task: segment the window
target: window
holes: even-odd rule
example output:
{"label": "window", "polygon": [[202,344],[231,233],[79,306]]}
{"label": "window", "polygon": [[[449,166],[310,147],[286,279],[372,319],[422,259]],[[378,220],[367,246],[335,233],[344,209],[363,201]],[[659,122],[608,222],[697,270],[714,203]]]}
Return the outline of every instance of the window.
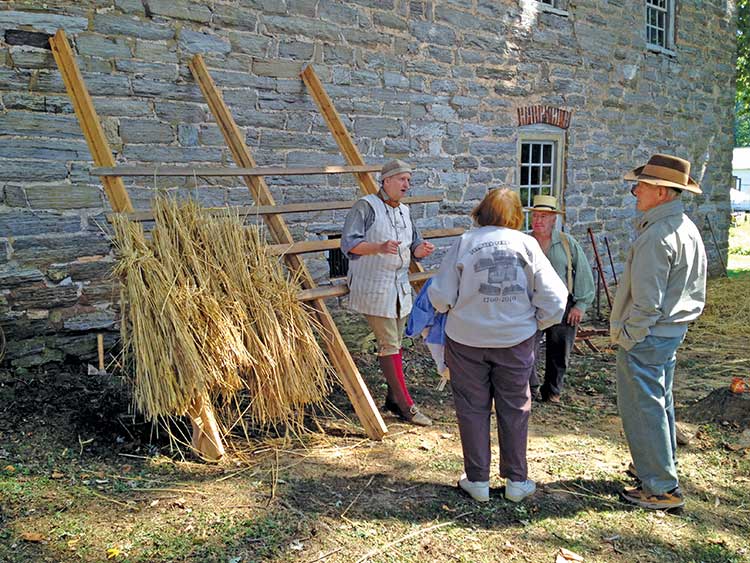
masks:
{"label": "window", "polygon": [[[560,198],[562,193],[562,159],[564,144],[564,131],[556,127],[541,124],[521,128],[518,143],[519,156],[518,167],[518,183],[521,202],[524,207],[531,207],[535,195],[552,195]],[[523,228],[527,230],[530,226],[528,213]]]}
{"label": "window", "polygon": [[565,16],[568,14],[567,9],[568,0],[536,0],[541,5],[540,7],[542,11]]}
{"label": "window", "polygon": [[674,45],[674,0],[646,0],[646,38],[648,46],[654,50],[660,51],[673,49]]}

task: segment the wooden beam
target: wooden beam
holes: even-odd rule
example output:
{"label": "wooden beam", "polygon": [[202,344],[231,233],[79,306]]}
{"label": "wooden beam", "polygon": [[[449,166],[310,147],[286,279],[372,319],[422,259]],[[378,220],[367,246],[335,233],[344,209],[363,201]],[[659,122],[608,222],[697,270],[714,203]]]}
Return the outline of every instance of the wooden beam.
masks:
{"label": "wooden beam", "polygon": [[[356,145],[346,129],[330,98],[326,92],[312,65],[308,64],[303,70],[300,75],[315,102],[318,106],[332,134],[345,158],[350,165],[364,165],[364,160]],[[366,195],[377,193],[380,189],[369,173],[362,173],[356,175],[362,192]],[[413,259],[410,264],[410,272],[421,272],[424,268]]]}
{"label": "wooden beam", "polygon": [[332,166],[317,167],[260,167],[250,168],[228,167],[205,167],[193,168],[185,166],[130,167],[123,166],[94,168],[89,171],[91,175],[107,177],[123,177],[138,176],[161,177],[184,176],[215,177],[262,176],[324,175],[343,174],[369,172],[375,172],[380,170],[380,166]]}
{"label": "wooden beam", "polygon": [[[294,213],[347,209],[353,206],[356,201],[331,201],[327,202],[313,202],[297,203],[274,206],[231,206],[207,208],[203,210],[213,216],[222,216],[236,214],[247,216]],[[432,203],[442,201],[442,196],[429,196],[425,195],[402,198],[404,202],[410,204]],[[151,210],[133,212],[125,214],[129,220],[139,222],[153,220],[153,214]],[[107,219],[110,223],[114,221],[115,214],[108,214]]]}
{"label": "wooden beam", "polygon": [[[311,240],[282,244],[268,245],[268,253],[275,256],[301,254],[317,252],[339,248],[341,240],[337,239],[316,240]],[[447,228],[424,231],[421,236],[425,239],[430,239],[459,236],[466,231],[462,228]]]}
{"label": "wooden beam", "polygon": [[[365,164],[364,159],[349,134],[331,100],[325,90],[312,65],[306,65],[300,75],[324,118],[331,132],[347,162],[353,166],[360,166]],[[369,173],[361,173],[356,175],[361,190],[365,195],[377,193],[379,189],[375,181]]]}
{"label": "wooden beam", "polygon": [[[50,38],[49,42],[68,94],[73,104],[76,115],[94,161],[97,166],[112,167],[115,163],[100,122],[65,34],[63,30],[58,30],[54,37]],[[193,428],[192,444],[196,451],[206,459],[217,460],[224,456],[224,450],[221,434],[211,405],[201,397],[196,397],[189,409],[189,415]],[[121,178],[102,177],[102,182],[111,207],[116,212],[133,212],[133,207]]]}
{"label": "wooden beam", "polygon": [[[333,285],[304,290],[298,292],[297,297],[300,301],[308,301],[318,299],[341,296],[348,294],[349,290],[346,284]],[[433,276],[437,272],[435,270],[409,274],[409,281],[412,283],[422,283]]]}
{"label": "wooden beam", "polygon": [[[67,92],[71,100],[82,131],[96,166],[103,167],[113,167],[115,162],[90,96],[83,79],[64,31],[59,29],[49,41],[53,55],[61,74]],[[132,212],[133,208],[121,178],[102,177],[102,182],[111,207],[116,212]]]}
{"label": "wooden beam", "polygon": [[[329,356],[341,378],[342,383],[367,434],[373,439],[381,440],[387,432],[387,428],[324,302],[319,299],[310,302],[322,328],[322,336],[328,348]],[[189,67],[204,96],[237,165],[244,168],[253,168],[257,166],[245,142],[245,138],[233,118],[222,98],[221,94],[212,79],[201,55],[195,55],[190,62]],[[275,205],[273,198],[262,177],[256,176],[242,176],[258,206]],[[294,241],[281,215],[263,215],[264,219],[275,242],[289,244]],[[304,289],[314,288],[315,284],[302,259],[294,255],[286,255],[287,266],[294,272],[298,272]]]}

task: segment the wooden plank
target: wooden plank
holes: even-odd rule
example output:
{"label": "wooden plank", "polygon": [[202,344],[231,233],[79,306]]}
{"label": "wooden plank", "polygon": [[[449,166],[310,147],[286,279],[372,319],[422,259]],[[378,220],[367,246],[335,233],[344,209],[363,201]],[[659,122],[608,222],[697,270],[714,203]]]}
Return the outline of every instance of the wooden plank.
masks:
{"label": "wooden plank", "polygon": [[[311,253],[340,248],[340,239],[317,240],[312,240],[290,243],[269,245],[268,250],[270,255],[278,256]],[[459,236],[466,231],[462,228],[447,228],[424,231],[421,236],[425,239],[430,239]]]}
{"label": "wooden plank", "polygon": [[[297,297],[300,301],[307,301],[325,298],[342,296],[348,294],[349,290],[346,284],[333,285],[304,290],[298,292]],[[437,270],[430,270],[417,273],[413,273],[409,274],[409,281],[412,283],[422,283],[433,276]]]}
{"label": "wooden plank", "polygon": [[[53,55],[61,74],[67,92],[73,104],[75,112],[95,165],[101,167],[113,167],[115,162],[91,99],[63,29],[58,31],[49,41]],[[130,212],[134,210],[121,178],[102,177],[102,182],[111,207],[116,212]]]}
{"label": "wooden plank", "polygon": [[[328,349],[329,356],[341,378],[342,383],[367,434],[373,439],[380,440],[387,432],[387,428],[324,302],[320,299],[309,302],[315,312],[322,329],[322,336]],[[256,164],[244,140],[245,138],[231,115],[210,75],[201,55],[195,55],[188,66],[200,87],[212,113],[226,141],[234,160],[238,166],[246,168],[256,168]],[[242,176],[258,206],[275,205],[273,198],[261,176]],[[263,215],[264,219],[275,242],[288,244],[294,241],[281,215]],[[300,274],[300,280],[306,290],[313,288],[315,284],[303,261],[295,255],[287,255],[286,260],[289,269]]]}
{"label": "wooden plank", "polygon": [[[351,207],[357,201],[330,201],[328,202],[312,202],[298,203],[274,206],[232,206],[205,208],[206,212],[213,216],[220,216],[234,214],[244,216],[295,213],[347,209]],[[406,197],[401,201],[410,204],[432,203],[442,201],[442,196],[423,196]],[[133,212],[125,214],[129,220],[138,222],[153,220],[153,214],[151,210]],[[114,220],[115,214],[108,214],[107,219],[110,223]]]}
{"label": "wooden plank", "polygon": [[[300,76],[307,87],[313,99],[323,115],[328,126],[342,153],[350,165],[364,165],[364,160],[352,138],[349,134],[331,100],[314,70],[313,66],[308,64],[303,70]],[[369,173],[362,173],[356,175],[361,191],[365,194],[376,194],[380,189]],[[423,271],[422,265],[413,259],[410,264],[410,272],[419,272]]]}
{"label": "wooden plank", "polygon": [[123,166],[95,168],[91,169],[90,174],[95,176],[114,177],[146,176],[155,177],[189,176],[210,177],[263,176],[321,175],[327,175],[369,172],[378,172],[381,167],[376,165],[370,166],[366,165],[358,166],[336,166],[332,165],[319,167],[260,167],[250,168],[228,167],[205,167],[193,168],[185,166],[130,167]]}

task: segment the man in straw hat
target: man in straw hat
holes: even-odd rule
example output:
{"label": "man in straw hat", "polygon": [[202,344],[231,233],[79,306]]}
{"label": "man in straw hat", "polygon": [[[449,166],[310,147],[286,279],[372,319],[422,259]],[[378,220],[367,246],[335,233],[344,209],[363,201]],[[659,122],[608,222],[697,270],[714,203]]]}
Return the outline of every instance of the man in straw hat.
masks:
{"label": "man in straw hat", "polygon": [[[539,390],[542,400],[559,404],[565,376],[575,340],[577,329],[587,309],[593,302],[595,295],[594,279],[590,265],[579,243],[571,236],[556,229],[557,216],[564,213],[558,209],[557,197],[547,195],[536,195],[533,200],[533,205],[530,209],[531,215],[532,234],[539,244],[558,275],[567,286],[568,294],[566,309],[561,322],[548,328],[544,332],[546,340],[546,348],[544,382]],[[539,384],[535,371],[531,380],[532,395],[536,395]]]}
{"label": "man in straw hat", "polygon": [[381,168],[381,188],[378,193],[363,197],[353,206],[347,216],[342,234],[341,248],[350,260],[348,278],[350,309],[364,314],[377,340],[380,366],[388,386],[384,408],[415,425],[428,426],[433,422],[418,410],[408,391],[403,374],[401,343],[404,327],[412,307],[412,291],[408,276],[411,258],[422,259],[434,252],[434,245],[423,240],[411,220],[409,209],[401,200],[409,190],[412,168],[402,160],[391,160]]}
{"label": "man in straw hat", "polygon": [[630,191],[637,199],[636,208],[643,213],[637,224],[637,237],[630,250],[612,308],[610,323],[612,341],[619,345],[617,356],[617,402],[633,462],[629,470],[639,478],[639,485],[621,492],[624,500],[647,509],[669,509],[684,505],[676,470],[676,437],[672,389],[677,349],[687,333],[688,323],[701,315],[705,301],[707,260],[700,233],[692,221],[685,215],[680,197],[682,192],[702,193],[699,186],[690,176],[690,162],[673,156],[655,153],[648,162],[625,175],[625,180],[638,182]]}

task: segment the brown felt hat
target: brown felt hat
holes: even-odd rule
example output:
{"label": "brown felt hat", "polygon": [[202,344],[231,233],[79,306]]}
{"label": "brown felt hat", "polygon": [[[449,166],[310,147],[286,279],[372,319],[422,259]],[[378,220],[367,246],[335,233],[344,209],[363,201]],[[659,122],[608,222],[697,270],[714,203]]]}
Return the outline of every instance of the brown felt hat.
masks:
{"label": "brown felt hat", "polygon": [[404,173],[411,173],[412,169],[409,164],[401,160],[396,159],[388,162],[383,165],[381,171],[381,181],[389,177]]}
{"label": "brown felt hat", "polygon": [[702,193],[699,184],[689,176],[691,165],[689,161],[674,156],[662,154],[654,154],[646,164],[627,173],[623,178],[628,181],[642,181],[649,184],[674,188],[681,190],[686,190],[698,194]]}

